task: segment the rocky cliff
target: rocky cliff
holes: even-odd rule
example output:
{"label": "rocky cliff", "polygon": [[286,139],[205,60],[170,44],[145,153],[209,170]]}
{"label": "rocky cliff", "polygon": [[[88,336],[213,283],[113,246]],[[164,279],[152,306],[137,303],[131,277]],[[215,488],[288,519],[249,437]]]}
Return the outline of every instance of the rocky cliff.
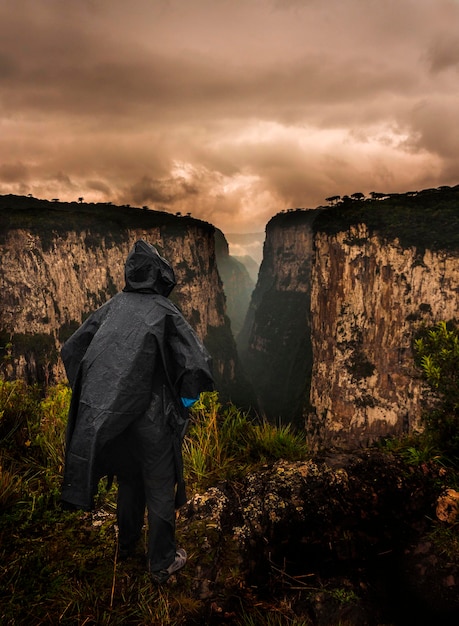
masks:
{"label": "rocky cliff", "polygon": [[[456,626],[459,608],[459,564],[453,553],[435,541],[433,529],[441,522],[452,537],[458,520],[457,491],[441,492],[439,488],[439,465],[408,466],[397,457],[373,448],[347,454],[334,452],[330,456],[295,462],[282,461],[267,465],[232,484],[222,483],[194,496],[183,510],[178,524],[187,545],[194,546],[200,530],[206,537],[196,545],[195,558],[190,563],[195,596],[223,612],[237,611],[241,605],[264,607],[264,617],[250,623],[266,624],[270,605],[278,611],[278,624],[373,626],[385,624],[395,626]],[[214,623],[210,618],[202,623]]]}
{"label": "rocky cliff", "polygon": [[441,320],[449,320],[458,317],[459,253],[403,248],[398,241],[383,241],[379,235],[371,235],[366,225],[362,224],[333,236],[317,236],[312,276],[311,313],[313,360],[311,402],[323,428],[329,434],[338,433],[357,441],[389,434],[399,434],[418,428],[426,396],[425,389],[414,367],[412,349],[413,338],[422,325],[429,326]]}
{"label": "rocky cliff", "polygon": [[345,201],[336,206],[313,211],[291,211],[274,217],[267,227],[263,263],[239,345],[249,375],[256,389],[261,407],[271,419],[300,420],[322,436],[352,443],[364,443],[379,436],[407,432],[418,426],[426,397],[426,391],[413,364],[412,342],[420,327],[459,317],[459,188],[449,188],[371,201]]}
{"label": "rocky cliff", "polygon": [[310,318],[310,279],[314,248],[312,224],[319,211],[298,211],[276,215],[267,225],[262,264],[243,328],[237,339],[240,354],[256,393],[259,408],[270,418],[282,417],[287,421],[300,422],[305,408],[308,404],[312,358]]}
{"label": "rocky cliff", "polygon": [[255,286],[255,282],[252,278],[242,262],[229,254],[229,247],[224,234],[216,228],[215,233],[215,251],[219,273],[222,280],[226,299],[226,306],[227,314],[231,322],[232,333],[236,337],[241,329],[250,303],[251,295]]}
{"label": "rocky cliff", "polygon": [[0,221],[1,343],[4,358],[3,366],[9,376],[24,378],[29,381],[63,379],[64,371],[58,352],[61,345],[89,314],[124,286],[124,263],[129,250],[135,239],[143,238],[157,246],[174,267],[178,284],[171,297],[180,307],[185,316],[207,345],[214,359],[214,371],[219,389],[224,397],[238,398],[239,389],[244,386],[234,342],[225,309],[225,298],[215,259],[214,227],[206,223],[189,217],[178,217],[164,213],[135,208],[39,201],[34,199],[3,196],[0,200]]}

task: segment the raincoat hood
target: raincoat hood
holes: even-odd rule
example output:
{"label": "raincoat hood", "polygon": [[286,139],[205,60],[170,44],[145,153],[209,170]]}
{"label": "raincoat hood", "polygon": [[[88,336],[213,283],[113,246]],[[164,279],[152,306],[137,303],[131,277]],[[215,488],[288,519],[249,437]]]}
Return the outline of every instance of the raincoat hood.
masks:
{"label": "raincoat hood", "polygon": [[125,265],[125,286],[123,291],[128,292],[134,292],[158,294],[166,297],[170,294],[176,283],[174,272],[170,264],[160,255],[155,247],[143,240],[138,240],[134,245],[127,258]]}

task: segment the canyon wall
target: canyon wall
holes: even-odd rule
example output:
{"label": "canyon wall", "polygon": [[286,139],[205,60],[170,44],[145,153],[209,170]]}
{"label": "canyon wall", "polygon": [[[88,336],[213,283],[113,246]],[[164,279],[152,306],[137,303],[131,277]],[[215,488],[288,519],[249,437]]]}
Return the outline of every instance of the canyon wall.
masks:
{"label": "canyon wall", "polygon": [[310,287],[311,265],[313,258],[313,239],[312,222],[317,215],[316,211],[297,211],[290,213],[280,214],[271,219],[267,226],[262,262],[257,283],[243,327],[237,339],[238,348],[243,363],[255,391],[259,409],[271,419],[278,418],[300,424],[305,408],[308,404],[312,357],[310,318]]}
{"label": "canyon wall", "polygon": [[245,374],[240,366],[217,262],[226,263],[226,286],[236,303],[238,287],[243,287],[235,265],[227,262],[227,245],[218,232],[218,261],[214,226],[192,218],[133,208],[44,202],[32,199],[0,197],[0,281],[1,287],[0,364],[5,375],[39,382],[61,380],[64,374],[59,355],[60,346],[91,312],[123,287],[124,261],[133,242],[141,237],[156,245],[175,268],[178,284],[171,296],[212,353],[217,387],[223,399],[230,399],[241,408],[254,407],[273,421],[292,422],[327,439],[362,445],[381,436],[408,432],[418,428],[429,395],[413,362],[412,343],[418,331],[439,321],[459,319],[459,187],[376,201],[341,201],[338,206],[282,212],[267,223],[263,262],[243,326],[236,341]]}
{"label": "canyon wall", "polygon": [[313,358],[310,400],[321,428],[328,435],[363,442],[388,434],[400,434],[419,428],[427,394],[413,360],[412,344],[417,331],[423,326],[430,326],[439,321],[458,318],[459,257],[457,253],[403,248],[398,241],[385,241],[369,232],[364,223],[332,236],[320,234],[315,237],[315,253],[311,278],[311,329]]}
{"label": "canyon wall", "polygon": [[389,198],[385,201],[345,201],[334,207],[290,211],[276,215],[267,225],[263,262],[238,346],[247,374],[255,389],[260,408],[271,421],[295,422],[323,440],[361,445],[383,436],[409,432],[419,427],[429,394],[414,363],[412,348],[414,338],[422,327],[429,327],[440,321],[459,320],[459,188],[431,190],[414,195]]}
{"label": "canyon wall", "polygon": [[155,245],[174,267],[177,283],[171,297],[206,344],[213,357],[214,374],[223,398],[239,399],[239,389],[245,385],[226,312],[225,298],[215,258],[214,228],[209,224],[187,217],[178,217],[163,213],[125,207],[111,207],[96,205],[72,205],[3,197],[0,206],[1,217],[0,244],[1,325],[0,331],[3,350],[3,370],[11,378],[19,377],[30,381],[57,381],[65,377],[59,351],[61,345],[89,314],[124,287],[124,262],[133,243],[140,237]]}

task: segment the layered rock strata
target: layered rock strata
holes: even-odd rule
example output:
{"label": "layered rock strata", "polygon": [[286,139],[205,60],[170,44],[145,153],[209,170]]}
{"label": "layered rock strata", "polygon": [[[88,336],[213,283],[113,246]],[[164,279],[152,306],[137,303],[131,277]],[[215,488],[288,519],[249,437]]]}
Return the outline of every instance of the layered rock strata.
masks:
{"label": "layered rock strata", "polygon": [[152,211],[117,207],[45,206],[39,205],[23,210],[3,209],[0,245],[1,335],[4,359],[3,368],[7,376],[23,378],[30,382],[61,380],[64,376],[63,366],[58,353],[63,341],[76,329],[89,314],[124,286],[124,263],[133,242],[142,237],[156,246],[174,267],[178,284],[171,297],[179,306],[187,319],[207,345],[213,357],[217,383],[224,397],[238,397],[238,390],[243,383],[235,346],[225,309],[225,298],[215,258],[214,230],[212,226],[198,220],[158,214]]}
{"label": "layered rock strata", "polygon": [[311,319],[313,355],[311,402],[317,417],[329,435],[338,434],[361,442],[384,435],[408,432],[421,427],[421,417],[427,398],[427,391],[414,364],[412,348],[414,338],[421,327],[456,318],[458,314],[459,257],[456,253],[402,247],[398,241],[385,241],[369,232],[364,223],[332,236],[322,234],[315,238],[315,253],[311,279]]}
{"label": "layered rock strata", "polygon": [[410,432],[421,427],[421,418],[431,398],[414,363],[413,342],[420,330],[440,322],[459,319],[459,188],[436,190],[385,201],[344,201],[340,206],[291,211],[276,215],[267,225],[263,261],[243,329],[238,340],[238,347],[248,374],[255,388],[260,408],[271,421],[295,422],[317,436],[318,446],[325,441],[363,445],[380,437]]}

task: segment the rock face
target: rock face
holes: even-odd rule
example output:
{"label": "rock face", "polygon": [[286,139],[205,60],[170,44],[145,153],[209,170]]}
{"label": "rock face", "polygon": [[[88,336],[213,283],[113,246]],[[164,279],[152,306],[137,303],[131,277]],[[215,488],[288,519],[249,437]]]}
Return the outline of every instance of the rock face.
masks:
{"label": "rock face", "polygon": [[291,214],[281,214],[273,218],[267,225],[262,264],[245,322],[237,341],[241,356],[257,395],[258,405],[265,414],[274,419],[280,416],[298,422],[308,401],[312,355],[310,320],[310,299],[311,295],[310,280],[313,255],[313,236],[312,225],[316,212],[297,211]]}
{"label": "rock face", "polygon": [[133,242],[142,237],[155,245],[174,267],[178,284],[170,296],[180,307],[184,315],[207,345],[214,359],[214,371],[218,386],[224,397],[238,397],[238,389],[243,385],[235,345],[225,310],[225,298],[215,259],[214,230],[211,225],[191,218],[182,218],[146,210],[118,207],[58,204],[22,199],[3,197],[1,205],[0,276],[2,288],[1,321],[1,346],[11,342],[11,358],[5,362],[6,372],[10,377],[24,378],[30,382],[38,380],[61,380],[64,376],[63,365],[58,356],[59,347],[88,314],[124,287],[124,263]]}
{"label": "rock face", "polygon": [[340,433],[357,441],[410,431],[419,426],[425,398],[425,390],[413,365],[412,344],[416,331],[423,325],[429,326],[441,320],[450,320],[458,316],[459,254],[442,251],[420,250],[403,248],[398,241],[385,241],[371,234],[364,223],[334,236],[317,236],[312,275],[311,312],[313,359],[311,402],[329,434]]}
{"label": "rock face", "polygon": [[318,435],[318,441],[339,442],[355,445],[365,444],[381,436],[408,432],[418,427],[428,394],[414,366],[412,344],[421,327],[458,318],[459,290],[459,226],[458,222],[459,188],[442,192],[435,190],[396,200],[344,202],[338,207],[291,211],[275,216],[267,226],[263,262],[238,346],[244,365],[256,391],[260,407],[270,420],[296,421]]}

